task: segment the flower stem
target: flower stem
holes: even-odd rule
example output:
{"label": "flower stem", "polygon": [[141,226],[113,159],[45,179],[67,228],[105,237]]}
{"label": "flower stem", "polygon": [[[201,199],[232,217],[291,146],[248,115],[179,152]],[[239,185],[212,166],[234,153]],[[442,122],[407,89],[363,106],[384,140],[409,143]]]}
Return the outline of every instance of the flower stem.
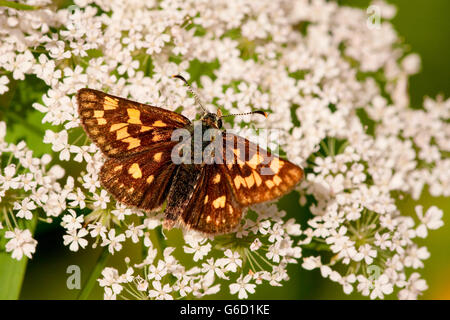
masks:
{"label": "flower stem", "polygon": [[98,259],[94,268],[89,276],[89,277],[78,297],[79,300],[87,300],[94,286],[94,285],[105,266],[108,258],[110,255],[109,251],[107,246],[105,246]]}
{"label": "flower stem", "polygon": [[167,247],[166,238],[163,232],[164,232],[161,225],[161,228],[156,228],[152,230],[153,232],[154,238],[153,236],[154,241],[154,245],[158,251],[159,254],[160,252],[161,257],[163,257],[163,253],[166,247]]}

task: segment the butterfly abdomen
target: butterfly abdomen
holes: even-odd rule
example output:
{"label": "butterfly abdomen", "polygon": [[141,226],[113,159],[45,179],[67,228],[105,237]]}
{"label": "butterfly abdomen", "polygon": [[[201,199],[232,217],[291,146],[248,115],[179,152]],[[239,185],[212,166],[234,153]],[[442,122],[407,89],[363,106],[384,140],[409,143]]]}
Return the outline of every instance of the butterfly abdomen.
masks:
{"label": "butterfly abdomen", "polygon": [[189,164],[182,164],[177,167],[167,199],[167,205],[165,211],[165,215],[164,228],[170,229],[181,216],[181,215],[186,208],[194,193],[195,188],[198,182],[202,172],[203,165]]}

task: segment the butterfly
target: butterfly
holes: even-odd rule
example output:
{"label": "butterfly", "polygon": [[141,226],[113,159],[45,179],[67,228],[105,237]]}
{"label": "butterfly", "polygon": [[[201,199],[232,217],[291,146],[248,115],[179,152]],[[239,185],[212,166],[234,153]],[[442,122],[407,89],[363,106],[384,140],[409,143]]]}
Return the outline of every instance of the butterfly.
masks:
{"label": "butterfly", "polygon": [[[82,126],[87,134],[106,156],[106,160],[99,173],[101,184],[119,202],[150,212],[161,210],[165,203],[163,228],[170,229],[176,224],[211,235],[225,234],[235,230],[248,206],[277,198],[288,192],[296,186],[304,175],[302,168],[288,161],[275,156],[246,139],[222,129],[222,114],[219,109],[217,114],[206,112],[198,98],[183,76],[174,76],[184,81],[204,111],[199,121],[191,121],[182,115],[162,108],[132,101],[96,90],[85,88],[79,90],[77,94],[78,110]],[[201,135],[210,129],[216,131],[212,138],[215,147],[209,158],[217,161],[174,161],[174,155],[181,155],[181,159],[192,160],[196,155],[205,153],[209,145],[203,142],[199,145],[188,142],[183,144],[172,138],[177,131],[187,132],[190,138],[194,136],[197,128],[201,128]],[[190,146],[193,151],[191,155],[180,148]],[[260,110],[252,113],[266,114]]]}

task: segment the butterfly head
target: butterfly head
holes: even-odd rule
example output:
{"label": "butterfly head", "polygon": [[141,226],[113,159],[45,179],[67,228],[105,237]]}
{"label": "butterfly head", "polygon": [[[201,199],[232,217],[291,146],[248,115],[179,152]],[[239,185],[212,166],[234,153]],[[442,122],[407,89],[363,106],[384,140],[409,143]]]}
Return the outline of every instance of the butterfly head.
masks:
{"label": "butterfly head", "polygon": [[221,119],[222,115],[220,108],[217,113],[217,114],[207,112],[202,116],[201,121],[207,126],[212,127],[217,129],[221,129],[223,124]]}

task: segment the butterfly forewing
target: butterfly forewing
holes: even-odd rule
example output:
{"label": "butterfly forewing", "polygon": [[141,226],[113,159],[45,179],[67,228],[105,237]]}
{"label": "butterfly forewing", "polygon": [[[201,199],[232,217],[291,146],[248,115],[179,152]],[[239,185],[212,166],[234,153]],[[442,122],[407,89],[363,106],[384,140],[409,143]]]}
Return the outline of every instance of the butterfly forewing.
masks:
{"label": "butterfly forewing", "polygon": [[119,201],[132,206],[149,211],[157,209],[162,205],[170,188],[175,167],[170,158],[174,142],[167,142],[164,144],[156,147],[146,152],[137,154],[124,159],[111,158],[106,161],[101,170],[100,175],[100,179],[103,186],[106,189]]}
{"label": "butterfly forewing", "polygon": [[281,159],[242,137],[229,133],[224,132],[224,164],[221,165],[221,169],[225,174],[229,183],[232,187],[237,200],[242,205],[247,206],[256,203],[272,200],[279,197],[292,189],[303,177],[303,170],[299,167],[286,160]]}
{"label": "butterfly forewing", "polygon": [[104,93],[100,91],[89,89],[82,89],[77,93],[77,98],[81,122],[85,130],[90,137],[108,157],[123,157],[147,150],[165,142],[170,141],[173,130],[184,127],[191,122],[182,115],[168,110],[139,103]]}

